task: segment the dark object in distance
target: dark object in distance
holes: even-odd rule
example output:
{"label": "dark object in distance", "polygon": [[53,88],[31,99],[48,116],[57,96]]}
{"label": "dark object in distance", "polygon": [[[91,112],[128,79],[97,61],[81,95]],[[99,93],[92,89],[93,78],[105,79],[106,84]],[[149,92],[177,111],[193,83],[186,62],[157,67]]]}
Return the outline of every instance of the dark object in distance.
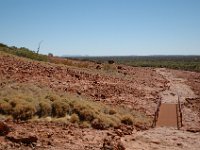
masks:
{"label": "dark object in distance", "polygon": [[108,60],[109,65],[110,64],[114,64],[115,63],[114,60]]}

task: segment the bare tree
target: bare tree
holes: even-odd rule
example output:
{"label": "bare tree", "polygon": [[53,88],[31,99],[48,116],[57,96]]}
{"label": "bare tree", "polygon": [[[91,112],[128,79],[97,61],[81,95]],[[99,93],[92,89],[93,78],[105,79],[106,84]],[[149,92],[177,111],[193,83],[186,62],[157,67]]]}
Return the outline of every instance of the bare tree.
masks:
{"label": "bare tree", "polygon": [[40,41],[38,45],[37,54],[39,53],[40,48],[43,41],[44,40]]}

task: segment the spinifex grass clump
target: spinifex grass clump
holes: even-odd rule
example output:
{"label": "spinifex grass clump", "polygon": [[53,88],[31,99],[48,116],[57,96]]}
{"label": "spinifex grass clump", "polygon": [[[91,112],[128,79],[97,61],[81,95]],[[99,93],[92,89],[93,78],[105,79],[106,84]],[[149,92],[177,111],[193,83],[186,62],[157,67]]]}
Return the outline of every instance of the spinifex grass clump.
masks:
{"label": "spinifex grass clump", "polygon": [[50,105],[52,105],[50,101],[42,101],[38,103],[40,104],[39,105],[38,116],[40,117],[44,117],[51,116],[52,110],[52,106]]}
{"label": "spinifex grass clump", "polygon": [[30,119],[35,115],[36,111],[36,110],[35,106],[29,103],[26,104],[26,103],[22,104],[17,104],[13,109],[12,113],[11,113],[14,119],[17,120],[26,120]]}
{"label": "spinifex grass clump", "polygon": [[124,108],[112,107],[99,102],[95,102],[91,100],[86,100],[86,98],[78,97],[80,96],[66,94],[55,92],[50,89],[30,84],[15,83],[7,82],[6,86],[0,87],[0,114],[5,115],[11,115],[14,120],[27,120],[37,116],[40,118],[51,117],[53,120],[57,118],[63,118],[59,120],[67,121],[72,123],[76,123],[83,127],[91,127],[98,129],[105,129],[111,127],[119,127],[121,124],[132,125],[130,126],[139,124],[143,125],[148,124],[150,125],[151,120],[143,114],[135,111]]}
{"label": "spinifex grass clump", "polygon": [[4,115],[9,115],[12,111],[12,107],[10,103],[9,103],[7,99],[1,99],[0,102],[0,113]]}
{"label": "spinifex grass clump", "polygon": [[63,117],[67,115],[65,114],[69,114],[70,107],[68,103],[65,101],[59,100],[57,100],[53,102],[52,105],[52,116],[55,117]]}

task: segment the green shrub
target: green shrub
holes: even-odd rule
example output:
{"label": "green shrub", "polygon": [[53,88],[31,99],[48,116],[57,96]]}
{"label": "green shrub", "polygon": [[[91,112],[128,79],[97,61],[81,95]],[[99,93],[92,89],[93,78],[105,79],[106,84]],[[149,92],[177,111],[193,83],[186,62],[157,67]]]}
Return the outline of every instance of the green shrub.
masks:
{"label": "green shrub", "polygon": [[28,49],[24,47],[19,48],[12,46],[14,47],[10,47],[1,43],[0,44],[0,51],[4,51],[4,52],[19,56],[20,57],[24,57],[35,60],[42,61],[48,61],[48,56],[40,54],[38,54],[35,52]]}

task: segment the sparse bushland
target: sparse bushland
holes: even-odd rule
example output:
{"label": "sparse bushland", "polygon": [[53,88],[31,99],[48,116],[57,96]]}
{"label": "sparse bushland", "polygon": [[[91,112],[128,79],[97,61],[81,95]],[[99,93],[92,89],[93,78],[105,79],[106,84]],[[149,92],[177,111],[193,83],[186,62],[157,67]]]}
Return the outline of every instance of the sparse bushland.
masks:
{"label": "sparse bushland", "polygon": [[[0,114],[10,116],[15,120],[28,120],[34,118],[50,120],[76,123],[83,127],[91,127],[99,129],[105,129],[111,127],[117,127],[122,124],[135,125],[140,124],[148,126],[152,125],[151,124],[151,118],[147,117],[142,113],[132,110],[128,110],[127,108],[117,107],[112,107],[104,104],[100,102],[95,102],[79,96],[56,92],[51,89],[44,87],[41,85],[35,85],[32,83],[19,83],[2,79],[0,79]],[[82,63],[68,61],[53,57],[50,59],[46,56],[38,54],[25,48],[9,47],[0,43],[0,54],[12,57],[11,55],[17,55],[17,56],[29,58],[34,60],[47,61],[60,64],[64,64],[73,66],[81,68],[87,68],[88,65],[86,61],[82,66]],[[97,73],[107,73],[113,76],[117,71],[115,64],[102,64],[103,68]],[[129,121],[124,121],[124,116],[130,115]],[[24,61],[28,61],[25,58]],[[132,123],[129,123],[131,119]]]}
{"label": "sparse bushland", "polygon": [[[113,73],[117,74],[117,70],[116,65],[107,63],[109,60],[113,60],[116,64],[122,64],[137,67],[153,67],[160,68],[165,67],[167,68],[176,69],[194,71],[200,72],[200,56],[126,56],[94,57],[82,57],[74,59],[70,59],[70,58],[66,59],[64,58],[54,57],[46,55],[38,54],[34,51],[28,49],[24,47],[18,48],[14,46],[10,47],[4,44],[0,43],[0,52],[3,52],[15,55],[21,57],[29,58],[29,59],[41,61],[48,62],[56,64],[60,64],[79,68],[87,68],[92,69],[92,65],[91,67],[90,64],[91,62],[95,64],[100,62],[103,66],[103,71],[107,73]],[[85,60],[83,61],[79,61],[77,60]]]}
{"label": "sparse bushland", "polygon": [[35,52],[28,49],[24,47],[19,48],[12,46],[14,47],[10,47],[4,44],[0,43],[0,51],[1,51],[11,54],[22,57],[30,58],[31,59],[41,61],[48,61],[48,56],[44,55],[38,54]]}
{"label": "sparse bushland", "polygon": [[108,61],[109,60],[115,60],[113,61],[117,64],[122,64],[137,67],[153,67],[160,68],[164,67],[174,69],[184,70],[195,71],[200,72],[200,56],[112,56],[108,57],[90,57],[76,58],[80,60],[85,60],[95,62],[99,62],[104,63]]}
{"label": "sparse bushland", "polygon": [[18,48],[14,46],[10,47],[4,44],[0,43],[0,52],[4,52],[9,54],[16,55],[16,56],[28,58],[34,60],[48,62],[56,64],[60,64],[70,66],[81,68],[87,68],[91,67],[88,65],[91,63],[87,62],[73,61],[71,60],[57,57],[53,57],[53,54],[45,55],[40,54],[36,53],[36,52],[24,47]]}
{"label": "sparse bushland", "polygon": [[44,87],[26,83],[17,83],[7,82],[4,86],[0,86],[0,114],[5,115],[11,115],[14,120],[28,120],[33,118],[37,116],[42,119],[50,117],[52,120],[76,123],[83,127],[91,127],[98,129],[105,129],[111,127],[117,127],[122,124],[130,125],[134,125],[139,124],[150,126],[151,122],[151,119],[139,112],[131,110],[125,108],[113,107],[103,104],[99,102],[94,102],[85,98],[79,96],[55,92],[50,89]]}
{"label": "sparse bushland", "polygon": [[47,60],[50,62],[56,64],[62,64],[67,66],[71,66],[79,68],[91,68],[90,63],[90,62],[77,61],[64,58],[55,57],[51,57]]}

